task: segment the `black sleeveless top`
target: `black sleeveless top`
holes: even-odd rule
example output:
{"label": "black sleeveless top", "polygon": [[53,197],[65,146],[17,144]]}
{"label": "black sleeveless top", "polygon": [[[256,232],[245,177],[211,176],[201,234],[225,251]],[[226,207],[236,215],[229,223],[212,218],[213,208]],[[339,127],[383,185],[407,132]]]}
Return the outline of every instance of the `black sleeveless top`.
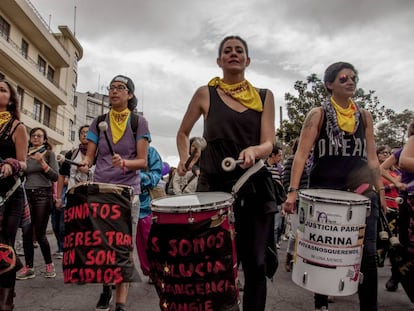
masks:
{"label": "black sleeveless top", "polygon": [[210,101],[210,105],[207,118],[204,121],[204,131],[203,136],[207,142],[207,146],[203,151],[200,160],[200,170],[203,175],[207,175],[222,182],[238,179],[245,171],[238,166],[231,172],[225,172],[221,167],[222,160],[227,157],[231,157],[238,159],[239,153],[247,147],[260,144],[261,114],[263,113],[249,109],[242,112],[238,112],[232,109],[223,102],[217,92],[216,87],[209,86]]}
{"label": "black sleeveless top", "polygon": [[313,160],[313,164],[310,173],[309,184],[310,188],[325,188],[341,190],[353,190],[363,183],[367,183],[372,184],[371,171],[368,166],[366,150],[365,124],[361,113],[358,127],[354,134],[344,134],[344,142],[342,147],[335,147],[329,139],[326,127],[328,118],[324,118],[319,135],[314,145]]}
{"label": "black sleeveless top", "polygon": [[[21,122],[17,123],[17,124],[13,129],[12,127],[15,119],[11,119],[5,126],[4,130],[0,134],[0,158],[3,160],[9,158],[16,158],[16,149],[15,144],[12,138],[12,136],[17,127]],[[9,177],[0,179],[0,195],[5,195],[10,188],[14,185],[15,181],[14,175]]]}

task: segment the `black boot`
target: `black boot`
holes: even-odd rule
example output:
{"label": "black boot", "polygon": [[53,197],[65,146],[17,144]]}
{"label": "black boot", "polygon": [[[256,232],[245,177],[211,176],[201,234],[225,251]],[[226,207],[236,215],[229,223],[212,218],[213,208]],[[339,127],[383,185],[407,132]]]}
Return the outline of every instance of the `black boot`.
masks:
{"label": "black boot", "polygon": [[14,288],[0,288],[0,311],[9,311],[13,310],[14,306],[13,304],[14,294]]}

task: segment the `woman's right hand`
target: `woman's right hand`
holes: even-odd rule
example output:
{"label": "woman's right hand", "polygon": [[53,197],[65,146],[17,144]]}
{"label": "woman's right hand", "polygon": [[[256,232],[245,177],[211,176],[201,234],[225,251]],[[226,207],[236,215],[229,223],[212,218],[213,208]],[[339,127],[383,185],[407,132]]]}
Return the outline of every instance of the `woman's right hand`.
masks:
{"label": "woman's right hand", "polygon": [[295,213],[296,209],[297,191],[293,191],[288,193],[286,201],[282,204],[282,207],[285,212],[289,214],[291,214]]}

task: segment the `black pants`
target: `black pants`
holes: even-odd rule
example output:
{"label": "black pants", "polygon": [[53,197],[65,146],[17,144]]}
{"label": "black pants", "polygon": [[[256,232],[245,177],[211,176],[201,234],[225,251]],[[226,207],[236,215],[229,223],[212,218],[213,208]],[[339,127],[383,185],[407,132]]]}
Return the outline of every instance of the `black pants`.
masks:
{"label": "black pants", "polygon": [[36,240],[38,241],[44,260],[46,264],[52,263],[50,246],[46,236],[46,231],[53,204],[52,188],[42,188],[33,190],[29,189],[26,190],[31,212],[31,224],[27,225],[22,229],[23,235],[23,243],[26,265],[33,268],[34,260],[33,233],[33,228],[34,228]]}

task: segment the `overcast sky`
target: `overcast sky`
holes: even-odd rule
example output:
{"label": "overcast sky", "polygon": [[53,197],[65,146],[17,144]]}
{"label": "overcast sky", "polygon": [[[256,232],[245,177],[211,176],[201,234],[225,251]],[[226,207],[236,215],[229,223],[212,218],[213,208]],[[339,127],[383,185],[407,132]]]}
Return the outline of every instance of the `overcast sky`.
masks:
{"label": "overcast sky", "polygon": [[[405,109],[413,110],[414,70],[414,0],[240,0],[236,1],[212,0],[30,0],[54,32],[58,25],[66,25],[70,27],[83,47],[83,57],[79,62],[78,92],[86,91],[106,93],[106,87],[114,75],[123,74],[131,77],[135,83],[139,105],[149,122],[154,145],[166,161],[173,165],[177,164],[175,135],[190,99],[197,88],[205,84],[214,76],[221,76],[221,70],[216,64],[218,44],[226,36],[232,34],[240,35],[248,42],[251,61],[245,77],[256,86],[271,89],[275,95],[275,105],[285,107],[284,94],[293,91],[294,81],[303,80],[314,72],[321,78],[326,67],[335,61],[349,61],[359,70],[360,86],[366,91],[374,89],[382,105],[400,112]],[[201,120],[193,131],[192,136],[201,135]],[[279,109],[276,109],[276,127],[279,127]]]}

